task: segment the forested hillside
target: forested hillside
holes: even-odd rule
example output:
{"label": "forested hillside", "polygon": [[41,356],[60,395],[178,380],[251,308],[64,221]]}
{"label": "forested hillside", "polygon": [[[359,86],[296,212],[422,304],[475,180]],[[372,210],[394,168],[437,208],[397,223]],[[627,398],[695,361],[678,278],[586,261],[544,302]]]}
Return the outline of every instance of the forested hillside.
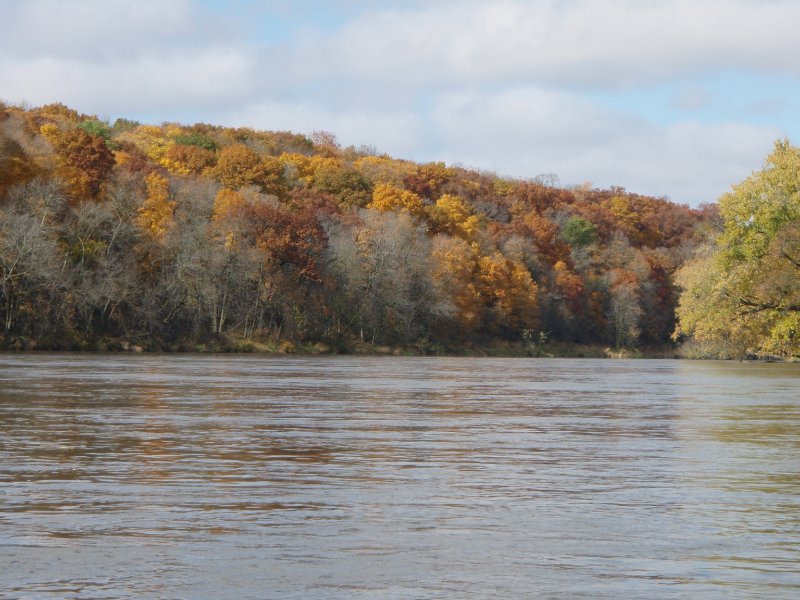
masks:
{"label": "forested hillside", "polygon": [[57,103],[32,109],[0,105],[0,347],[62,349],[140,347],[169,350],[199,347],[247,348],[248,342],[272,347],[315,344],[338,351],[366,344],[404,346],[425,353],[507,342],[535,344],[547,340],[631,347],[668,342],[675,328],[676,289],[672,275],[719,226],[715,205],[694,209],[619,189],[560,188],[543,179],[517,180],[440,163],[420,164],[383,155],[370,148],[339,147],[333,135],[322,132],[310,136],[199,124],[146,125],[120,118],[110,124]]}

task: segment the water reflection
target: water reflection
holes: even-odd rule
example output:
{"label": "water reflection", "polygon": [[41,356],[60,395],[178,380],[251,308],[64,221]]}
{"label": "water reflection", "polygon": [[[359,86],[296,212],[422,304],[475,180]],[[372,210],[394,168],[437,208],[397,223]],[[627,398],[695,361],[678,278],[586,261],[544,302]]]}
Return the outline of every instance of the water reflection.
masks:
{"label": "water reflection", "polygon": [[793,569],[800,557],[800,403],[798,366],[672,361],[578,361],[505,359],[265,358],[254,357],[11,355],[0,357],[0,588],[13,597],[417,598],[454,597],[705,597],[796,597],[800,579]]}

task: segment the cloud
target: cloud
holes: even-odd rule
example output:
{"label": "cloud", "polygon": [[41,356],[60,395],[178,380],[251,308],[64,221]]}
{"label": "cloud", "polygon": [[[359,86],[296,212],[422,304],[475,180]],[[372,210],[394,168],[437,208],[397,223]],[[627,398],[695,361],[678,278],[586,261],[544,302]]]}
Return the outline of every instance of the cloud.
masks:
{"label": "cloud", "polygon": [[712,94],[705,88],[700,86],[686,86],[677,91],[672,100],[671,106],[678,110],[690,112],[705,109],[711,105],[713,98]]}
{"label": "cloud", "polygon": [[434,97],[430,113],[393,112],[378,106],[371,111],[337,110],[312,102],[266,102],[223,117],[221,121],[233,126],[243,125],[308,133],[318,129],[333,130],[344,145],[369,143],[390,154],[423,162],[436,160],[494,171],[502,175],[526,178],[554,172],[565,185],[581,183],[588,180],[598,187],[622,186],[633,192],[661,196],[693,205],[714,200],[756,169],[782,132],[773,127],[733,123],[704,124],[697,122],[683,122],[664,126],[589,101],[577,94],[532,85],[494,92],[451,92]]}
{"label": "cloud", "polygon": [[174,54],[162,57],[139,56],[126,60],[92,63],[55,57],[41,57],[22,62],[10,60],[0,60],[0,79],[8,90],[15,90],[20,99],[35,104],[59,101],[74,105],[84,111],[93,111],[106,114],[129,111],[133,113],[175,109],[219,108],[237,101],[237,97],[248,91],[250,84],[248,57],[238,52],[211,48],[194,54]]}
{"label": "cloud", "polygon": [[5,13],[0,21],[0,72],[1,92],[7,99],[38,104],[57,101],[68,103],[85,112],[96,112],[102,115],[117,114],[172,113],[220,108],[253,94],[255,80],[255,55],[233,32],[225,21],[215,20],[210,12],[199,10],[190,0],[85,0],[70,2],[51,0],[27,0],[3,5]]}
{"label": "cloud", "polygon": [[432,121],[438,129],[433,136],[442,142],[439,151],[441,159],[494,170],[501,174],[529,177],[542,173],[556,173],[564,184],[576,184],[588,180],[601,187],[621,186],[635,192],[669,197],[676,201],[694,204],[714,201],[735,182],[741,180],[757,167],[781,132],[773,127],[733,123],[707,124],[695,122],[660,125],[594,104],[575,94],[543,88],[529,87],[494,93],[455,94],[442,97],[438,103]]}
{"label": "cloud", "polygon": [[800,62],[800,37],[795,35],[795,24],[800,21],[800,3],[786,1],[706,0],[676,0],[643,2],[639,0],[543,0],[531,2],[500,0],[492,2],[436,2],[405,10],[401,8],[364,13],[330,36],[321,36],[298,50],[293,59],[303,69],[305,77],[333,73],[354,79],[373,78],[399,85],[447,86],[463,83],[516,83],[524,81],[563,86],[617,87],[656,81],[679,74],[700,73],[709,68],[739,68],[764,69],[796,75]]}
{"label": "cloud", "polygon": [[196,47],[220,39],[220,27],[194,10],[190,0],[171,0],[167,2],[156,0],[84,0],[69,2],[57,0],[26,0],[22,2],[4,3],[4,14],[0,26],[0,37],[6,58],[24,60],[31,57],[52,57],[96,63],[136,54],[167,55],[172,51]]}
{"label": "cloud", "polygon": [[419,149],[430,144],[421,117],[413,112],[396,112],[377,110],[367,112],[356,110],[334,110],[318,104],[305,102],[263,102],[221,117],[221,122],[231,126],[247,126],[275,130],[285,130],[309,134],[317,129],[335,132],[340,143],[346,146],[367,144],[375,146],[381,151],[403,158],[419,153]]}
{"label": "cloud", "polygon": [[[302,132],[334,130],[343,144],[371,144],[395,156],[420,160],[445,160],[524,177],[553,171],[566,183],[593,182],[693,203],[712,200],[759,165],[775,139],[787,133],[773,121],[790,113],[800,81],[800,37],[793,31],[800,20],[800,2],[789,0],[459,0],[343,0],[339,2],[270,0],[256,5],[202,0],[27,0],[5,2],[0,27],[0,98],[37,104],[61,100],[83,112],[150,120],[191,120]],[[711,75],[722,73],[737,81],[740,73],[756,73],[765,90],[741,95],[735,83],[714,87]],[[689,110],[695,119],[714,117],[714,122],[687,121]],[[785,82],[778,91],[768,88],[775,79]]]}

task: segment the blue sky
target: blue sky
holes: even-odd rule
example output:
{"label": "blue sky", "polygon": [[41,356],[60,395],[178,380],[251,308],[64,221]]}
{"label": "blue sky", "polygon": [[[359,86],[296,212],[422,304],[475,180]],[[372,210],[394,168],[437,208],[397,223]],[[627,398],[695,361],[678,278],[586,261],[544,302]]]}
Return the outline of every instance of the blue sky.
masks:
{"label": "blue sky", "polygon": [[694,205],[712,201],[759,167],[777,138],[800,140],[800,49],[800,2],[793,0],[339,0],[272,0],[259,2],[207,0],[0,0],[0,99],[37,105],[60,100],[82,111],[112,119],[123,116],[149,122],[205,122],[308,133],[320,129],[334,131],[343,145],[371,145],[394,156],[421,161],[440,160],[520,178],[555,173],[564,186],[590,181],[598,187],[617,186]]}

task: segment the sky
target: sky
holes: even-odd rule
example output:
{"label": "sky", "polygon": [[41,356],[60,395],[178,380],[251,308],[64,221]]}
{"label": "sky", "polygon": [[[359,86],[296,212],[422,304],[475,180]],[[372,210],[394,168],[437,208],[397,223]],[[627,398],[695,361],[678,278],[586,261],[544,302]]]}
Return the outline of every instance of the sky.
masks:
{"label": "sky", "polygon": [[309,133],[318,130],[333,131],[342,145],[368,145],[393,156],[422,162],[439,161],[514,177],[557,176],[561,185],[615,186],[696,206],[716,199],[761,166],[776,140],[800,141],[800,0],[266,0],[257,2],[210,0],[0,0],[0,100],[36,106],[56,101],[109,120],[122,116],[148,123],[197,122]]}

